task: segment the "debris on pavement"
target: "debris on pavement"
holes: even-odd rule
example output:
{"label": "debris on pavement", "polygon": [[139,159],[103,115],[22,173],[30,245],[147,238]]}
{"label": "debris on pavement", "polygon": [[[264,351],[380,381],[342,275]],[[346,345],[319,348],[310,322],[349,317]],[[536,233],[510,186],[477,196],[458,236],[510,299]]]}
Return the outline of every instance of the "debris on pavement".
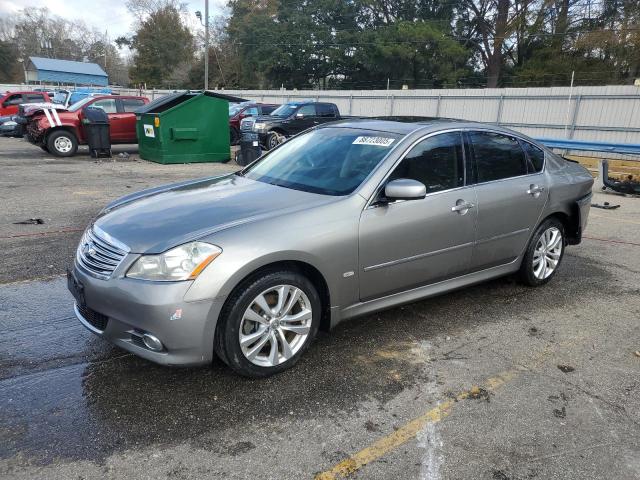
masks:
{"label": "debris on pavement", "polygon": [[554,416],[558,418],[565,418],[566,416],[566,407],[564,406],[560,409],[554,409],[553,412]]}
{"label": "debris on pavement", "polygon": [[635,351],[634,353],[636,357],[640,357],[640,350]]}
{"label": "debris on pavement", "polygon": [[591,207],[603,209],[611,210],[619,208],[620,207],[619,203],[618,205],[610,205],[610,203],[608,202],[604,202],[603,204],[593,203],[592,202]]}
{"label": "debris on pavement", "polygon": [[16,225],[22,224],[26,225],[30,225],[43,224],[46,222],[41,218],[30,218],[30,219],[22,221],[16,222],[13,223]]}
{"label": "debris on pavement", "polygon": [[486,402],[490,402],[490,396],[489,392],[485,389],[480,387],[475,386],[473,387],[472,387],[467,398],[475,400],[485,400]]}
{"label": "debris on pavement", "polygon": [[574,371],[575,369],[574,367],[567,365],[557,365],[557,368],[561,370],[564,373],[569,373]]}

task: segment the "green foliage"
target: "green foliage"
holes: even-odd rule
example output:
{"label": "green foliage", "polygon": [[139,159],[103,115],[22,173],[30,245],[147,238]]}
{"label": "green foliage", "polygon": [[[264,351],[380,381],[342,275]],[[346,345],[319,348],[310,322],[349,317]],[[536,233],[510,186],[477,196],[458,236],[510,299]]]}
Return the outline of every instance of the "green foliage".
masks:
{"label": "green foliage", "polygon": [[20,81],[23,75],[19,67],[17,60],[17,50],[13,44],[4,41],[0,41],[0,83],[14,83]]}
{"label": "green foliage", "polygon": [[185,70],[185,64],[190,65],[193,59],[193,53],[194,47],[193,36],[187,27],[183,24],[178,10],[172,6],[166,6],[149,14],[147,18],[141,22],[139,28],[131,41],[131,47],[134,51],[133,65],[129,72],[132,83],[140,84],[144,83],[149,87],[174,86],[176,74]]}

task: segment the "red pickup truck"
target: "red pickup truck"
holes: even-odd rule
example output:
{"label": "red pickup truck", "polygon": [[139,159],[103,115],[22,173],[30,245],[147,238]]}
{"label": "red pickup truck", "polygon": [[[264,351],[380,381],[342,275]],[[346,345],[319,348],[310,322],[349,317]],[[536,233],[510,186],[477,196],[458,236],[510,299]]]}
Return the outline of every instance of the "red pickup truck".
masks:
{"label": "red pickup truck", "polygon": [[243,118],[269,114],[278,107],[278,105],[270,104],[264,104],[252,102],[242,102],[244,103],[229,104],[230,144],[234,145],[238,143],[240,139],[240,123]]}
{"label": "red pickup truck", "polygon": [[36,105],[23,107],[23,116],[26,121],[26,133],[27,139],[55,156],[66,157],[74,155],[79,144],[87,144],[83,121],[83,111],[85,107],[95,107],[103,109],[108,115],[110,127],[110,138],[112,144],[120,144],[137,143],[136,128],[136,110],[150,101],[146,97],[130,96],[99,95],[88,97],[74,104],[68,110],[49,104]]}
{"label": "red pickup truck", "polygon": [[46,92],[34,91],[23,91],[21,92],[7,92],[0,96],[0,116],[6,116],[18,113],[18,108],[20,104],[50,102],[51,100],[49,96]]}

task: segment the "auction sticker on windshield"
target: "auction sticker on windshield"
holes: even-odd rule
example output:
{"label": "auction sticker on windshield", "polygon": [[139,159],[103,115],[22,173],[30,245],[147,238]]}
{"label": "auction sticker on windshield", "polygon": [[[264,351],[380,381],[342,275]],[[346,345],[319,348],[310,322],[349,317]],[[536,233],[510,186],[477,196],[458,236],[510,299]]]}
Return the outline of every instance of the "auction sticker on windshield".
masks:
{"label": "auction sticker on windshield", "polygon": [[153,138],[155,137],[154,128],[152,125],[144,124],[144,133],[146,137],[150,137]]}
{"label": "auction sticker on windshield", "polygon": [[360,145],[370,145],[384,147],[388,147],[393,143],[395,139],[386,137],[361,136],[358,136],[353,142],[353,144]]}

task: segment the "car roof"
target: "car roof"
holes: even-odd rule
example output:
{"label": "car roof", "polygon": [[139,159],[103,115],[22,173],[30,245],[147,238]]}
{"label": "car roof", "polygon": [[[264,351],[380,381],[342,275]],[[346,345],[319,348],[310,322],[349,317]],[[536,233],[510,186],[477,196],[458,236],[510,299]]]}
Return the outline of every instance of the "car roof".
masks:
{"label": "car roof", "polygon": [[418,131],[429,132],[456,128],[457,129],[488,129],[525,138],[529,138],[525,135],[494,124],[439,117],[391,116],[393,117],[372,117],[350,118],[325,124],[317,128],[337,127],[344,128],[356,128],[405,135]]}

